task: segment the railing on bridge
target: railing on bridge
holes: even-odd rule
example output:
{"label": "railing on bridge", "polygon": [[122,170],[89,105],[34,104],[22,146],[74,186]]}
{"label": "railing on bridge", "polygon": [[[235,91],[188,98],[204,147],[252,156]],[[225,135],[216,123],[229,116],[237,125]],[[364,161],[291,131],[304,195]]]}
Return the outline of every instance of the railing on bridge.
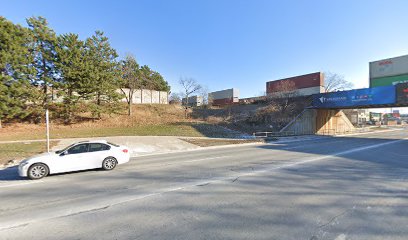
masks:
{"label": "railing on bridge", "polygon": [[282,137],[293,136],[298,135],[294,133],[296,132],[284,131],[286,132],[255,132],[253,133],[253,137],[258,138],[278,137]]}
{"label": "railing on bridge", "polygon": [[327,129],[321,130],[316,134],[319,135],[333,136],[338,135],[344,135],[356,133],[361,133],[370,132],[370,128],[357,128],[351,131],[349,130],[342,131],[339,131],[335,129]]}
{"label": "railing on bridge", "polygon": [[[319,131],[316,135],[330,136],[343,135],[358,133],[370,132],[370,128],[358,128],[352,131],[347,130],[343,131],[339,131],[335,129],[324,129]],[[253,135],[254,138],[259,138],[280,137],[299,136],[304,135],[310,135],[310,133],[307,133],[301,134],[290,131],[285,131],[283,132],[254,132]]]}

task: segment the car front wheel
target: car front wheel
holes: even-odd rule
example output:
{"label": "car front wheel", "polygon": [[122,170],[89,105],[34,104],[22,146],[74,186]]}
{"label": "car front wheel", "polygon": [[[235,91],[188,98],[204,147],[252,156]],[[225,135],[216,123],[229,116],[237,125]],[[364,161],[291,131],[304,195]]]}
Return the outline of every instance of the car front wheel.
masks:
{"label": "car front wheel", "polygon": [[105,159],[104,160],[102,163],[102,168],[105,170],[111,170],[115,168],[117,164],[117,163],[116,159],[112,157],[109,157]]}
{"label": "car front wheel", "polygon": [[44,164],[40,163],[36,163],[31,166],[30,167],[28,170],[28,174],[27,174],[29,178],[33,180],[40,179],[48,175],[49,171],[48,167]]}

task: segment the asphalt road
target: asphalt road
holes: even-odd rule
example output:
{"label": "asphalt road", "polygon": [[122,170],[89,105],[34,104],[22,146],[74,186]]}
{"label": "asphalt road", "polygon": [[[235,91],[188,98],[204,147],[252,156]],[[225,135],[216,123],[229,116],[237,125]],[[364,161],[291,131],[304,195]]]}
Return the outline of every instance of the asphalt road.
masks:
{"label": "asphalt road", "polygon": [[0,171],[0,239],[201,239],[304,239],[308,240],[333,239],[408,239],[408,130],[332,138],[326,138],[277,144],[262,144],[184,152],[135,158],[129,163],[109,172],[96,170],[50,176],[37,182],[18,178],[15,167]]}

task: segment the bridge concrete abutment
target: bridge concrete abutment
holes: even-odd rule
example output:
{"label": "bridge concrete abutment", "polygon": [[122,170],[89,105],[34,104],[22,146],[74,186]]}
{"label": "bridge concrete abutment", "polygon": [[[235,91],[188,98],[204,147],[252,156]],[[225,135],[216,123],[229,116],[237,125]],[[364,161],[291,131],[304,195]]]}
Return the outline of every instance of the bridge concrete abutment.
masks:
{"label": "bridge concrete abutment", "polygon": [[285,132],[297,135],[319,134],[324,135],[331,135],[342,134],[355,131],[355,129],[353,125],[345,114],[342,110],[334,109],[306,109],[295,118],[279,132]]}

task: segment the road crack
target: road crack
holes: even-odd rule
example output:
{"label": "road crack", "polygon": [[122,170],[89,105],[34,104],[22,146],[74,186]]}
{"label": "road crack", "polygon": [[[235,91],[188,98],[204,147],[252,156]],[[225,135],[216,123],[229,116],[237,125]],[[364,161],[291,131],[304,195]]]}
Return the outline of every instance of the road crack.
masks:
{"label": "road crack", "polygon": [[60,218],[69,217],[78,215],[86,213],[94,212],[109,209],[107,208],[111,207],[111,205],[107,205],[109,206],[106,206],[98,208],[82,211],[70,214],[65,215],[63,216],[58,217]]}
{"label": "road crack", "polygon": [[199,184],[195,185],[197,186],[201,186],[200,187],[209,185],[210,183],[208,181],[207,183]]}
{"label": "road crack", "polygon": [[326,223],[319,226],[318,228],[322,228],[327,226],[334,222],[336,219],[346,214],[347,213],[353,211],[349,209],[333,217]]}

